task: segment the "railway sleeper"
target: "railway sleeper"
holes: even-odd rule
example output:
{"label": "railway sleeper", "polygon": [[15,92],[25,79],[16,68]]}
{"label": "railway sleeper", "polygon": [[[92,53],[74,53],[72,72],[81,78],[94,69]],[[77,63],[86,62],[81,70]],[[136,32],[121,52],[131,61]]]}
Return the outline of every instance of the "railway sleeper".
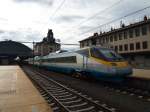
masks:
{"label": "railway sleeper", "polygon": [[83,103],[69,105],[70,106],[66,106],[64,107],[71,108],[83,108],[83,106],[88,106],[88,103],[86,102],[81,102]]}
{"label": "railway sleeper", "polygon": [[82,101],[82,99],[78,99],[76,100],[71,101],[61,102],[65,105],[67,104],[78,103]]}

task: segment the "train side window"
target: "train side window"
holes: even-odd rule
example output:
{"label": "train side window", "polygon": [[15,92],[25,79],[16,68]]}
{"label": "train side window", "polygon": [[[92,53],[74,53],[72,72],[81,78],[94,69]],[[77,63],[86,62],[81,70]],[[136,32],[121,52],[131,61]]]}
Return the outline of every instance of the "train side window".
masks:
{"label": "train side window", "polygon": [[80,50],[76,52],[84,56],[89,57],[89,50],[87,49],[83,49],[85,50]]}
{"label": "train side window", "polygon": [[70,57],[65,57],[53,58],[47,59],[47,62],[56,63],[76,63],[77,62],[76,57],[77,56],[68,56]]}

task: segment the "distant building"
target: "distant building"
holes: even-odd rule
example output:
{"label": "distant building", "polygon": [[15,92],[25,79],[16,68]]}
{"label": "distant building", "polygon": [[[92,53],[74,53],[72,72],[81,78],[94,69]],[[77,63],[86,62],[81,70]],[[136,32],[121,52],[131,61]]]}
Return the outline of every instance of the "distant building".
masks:
{"label": "distant building", "polygon": [[128,25],[129,26],[125,26],[125,24],[121,24],[121,28],[115,29],[111,28],[111,31],[107,32],[99,33],[101,34],[95,33],[94,34],[94,35],[89,37],[85,39],[80,41],[80,47],[82,48],[88,46],[95,45],[99,45],[107,47],[112,48],[127,59],[133,66],[140,68],[146,68],[146,67],[150,68],[150,19],[146,19],[148,18],[145,16],[143,21]]}
{"label": "distant building", "polygon": [[13,64],[17,61],[15,60],[18,59],[21,61],[28,58],[33,56],[32,51],[29,47],[25,46],[25,45],[15,41],[8,40],[6,41],[0,41],[0,64]]}
{"label": "distant building", "polygon": [[43,38],[44,39],[40,42],[36,43],[36,45],[34,47],[34,54],[37,55],[42,56],[47,55],[52,52],[54,52],[58,50],[60,50],[60,44],[58,43],[56,43],[52,30],[50,30],[52,29],[48,30],[47,37]]}

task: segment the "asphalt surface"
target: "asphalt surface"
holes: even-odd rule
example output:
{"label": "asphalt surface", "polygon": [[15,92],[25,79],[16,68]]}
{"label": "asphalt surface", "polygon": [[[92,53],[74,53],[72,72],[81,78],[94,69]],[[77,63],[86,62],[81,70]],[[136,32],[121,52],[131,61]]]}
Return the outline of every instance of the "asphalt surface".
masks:
{"label": "asphalt surface", "polygon": [[41,70],[42,72],[43,73],[47,75],[53,79],[67,86],[79,91],[83,94],[85,94],[92,97],[93,98],[100,101],[100,103],[103,103],[108,105],[109,106],[116,108],[120,110],[120,112],[150,112],[150,100],[149,102],[136,97],[137,96],[132,95],[132,96],[127,93],[125,94],[118,92],[115,90],[111,90],[106,87],[105,87],[99,83],[94,81],[88,81],[84,79],[75,78],[70,76],[58,73],[51,72],[49,71]]}

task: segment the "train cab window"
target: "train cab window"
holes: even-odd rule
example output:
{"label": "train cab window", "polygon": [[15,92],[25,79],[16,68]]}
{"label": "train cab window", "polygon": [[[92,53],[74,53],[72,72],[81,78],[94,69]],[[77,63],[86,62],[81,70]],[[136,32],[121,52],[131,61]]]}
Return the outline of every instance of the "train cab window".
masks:
{"label": "train cab window", "polygon": [[102,59],[108,61],[119,61],[124,59],[118,54],[114,51],[110,49],[105,49],[95,48],[91,48],[91,56],[93,57]]}
{"label": "train cab window", "polygon": [[75,51],[78,53],[84,56],[89,57],[89,50],[87,49],[82,49],[84,50]]}

